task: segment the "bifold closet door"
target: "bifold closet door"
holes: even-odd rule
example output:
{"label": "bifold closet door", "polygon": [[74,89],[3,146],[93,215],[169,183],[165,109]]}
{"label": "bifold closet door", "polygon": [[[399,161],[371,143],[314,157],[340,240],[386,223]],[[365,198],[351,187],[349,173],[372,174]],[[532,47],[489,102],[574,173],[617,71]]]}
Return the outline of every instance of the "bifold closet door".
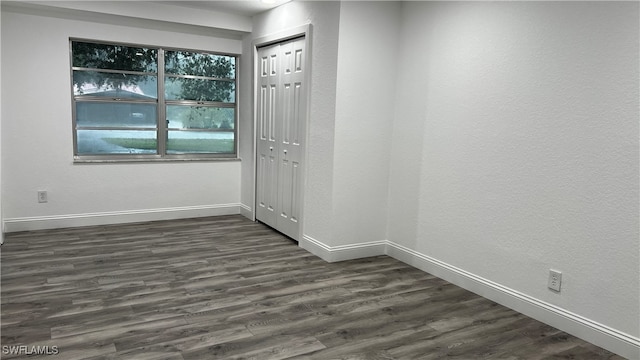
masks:
{"label": "bifold closet door", "polygon": [[301,203],[300,202],[303,146],[304,117],[306,113],[306,100],[304,83],[304,37],[258,49],[258,56],[257,123],[257,169],[256,194],[257,198],[256,219],[297,240],[299,236]]}

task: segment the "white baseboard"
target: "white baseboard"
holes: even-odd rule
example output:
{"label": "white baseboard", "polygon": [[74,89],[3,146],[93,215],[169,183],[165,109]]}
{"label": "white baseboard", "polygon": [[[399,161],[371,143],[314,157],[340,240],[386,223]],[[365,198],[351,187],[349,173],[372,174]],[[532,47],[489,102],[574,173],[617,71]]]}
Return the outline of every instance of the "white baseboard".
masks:
{"label": "white baseboard", "polygon": [[333,262],[380,255],[387,255],[493,301],[601,347],[632,360],[640,359],[640,338],[621,332],[589,319],[486,279],[425,255],[403,246],[386,240],[342,246],[332,247],[305,235],[299,245],[308,251],[328,262]]}
{"label": "white baseboard", "polygon": [[240,204],[240,214],[245,217],[253,221],[255,221],[255,216],[253,212],[252,208],[244,204]]}
{"label": "white baseboard", "polygon": [[299,246],[328,262],[335,262],[375,256],[384,255],[387,241],[385,240],[342,246],[330,247],[307,235],[303,235],[302,239],[299,243]]}
{"label": "white baseboard", "polygon": [[386,253],[392,257],[445,280],[528,316],[592,343],[613,352],[630,359],[640,359],[640,338],[621,332],[564,309],[519,292],[420,253],[392,242],[387,242]]}
{"label": "white baseboard", "polygon": [[212,205],[166,208],[122,211],[76,214],[14,218],[10,218],[4,219],[5,232],[9,233],[13,232],[87,226],[153,221],[226,215],[240,214],[241,210],[241,204],[218,204]]}

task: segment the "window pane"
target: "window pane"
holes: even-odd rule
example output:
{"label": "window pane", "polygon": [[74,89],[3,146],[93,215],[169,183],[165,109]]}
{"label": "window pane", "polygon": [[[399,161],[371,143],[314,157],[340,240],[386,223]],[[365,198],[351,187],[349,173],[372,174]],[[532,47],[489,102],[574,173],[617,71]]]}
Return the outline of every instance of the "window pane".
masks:
{"label": "window pane", "polygon": [[77,67],[131,71],[146,72],[157,72],[157,50],[148,48],[106,44],[101,44],[73,41],[72,48],[73,66]]}
{"label": "window pane", "polygon": [[157,146],[156,131],[98,130],[77,130],[77,135],[78,155],[128,154],[157,154]]}
{"label": "window pane", "polygon": [[172,129],[233,129],[235,126],[235,108],[226,108],[195,106],[168,105],[166,112],[168,123],[168,127]]}
{"label": "window pane", "polygon": [[119,98],[149,100],[153,100],[157,99],[157,76],[122,74],[75,70],[73,73],[73,88],[75,96],[98,96],[108,98]]}
{"label": "window pane", "polygon": [[182,100],[205,101],[226,102],[231,103],[235,103],[235,83],[230,81],[195,79],[183,78],[167,77],[165,81],[165,91],[167,100]]}
{"label": "window pane", "polygon": [[156,104],[96,102],[76,102],[76,125],[79,127],[142,127],[157,128]]}
{"label": "window pane", "polygon": [[194,75],[220,78],[235,79],[235,57],[202,53],[197,53],[185,51],[165,51],[165,68],[167,73],[179,75]]}
{"label": "window pane", "polygon": [[196,153],[221,153],[234,154],[234,132],[214,132],[192,131],[168,131],[167,154]]}
{"label": "window pane", "polygon": [[[155,155],[206,154],[233,155],[236,151],[235,127],[236,109],[236,56],[187,51],[166,50],[139,45],[106,44],[83,41],[71,41],[72,59],[72,79],[76,149],[76,155],[107,155],[142,154]],[[161,52],[164,56],[163,69],[158,67],[158,57]],[[157,137],[160,128],[162,140],[166,144],[158,143]],[[165,90],[158,94],[158,87]],[[123,159],[113,155],[112,159]],[[164,103],[164,109],[157,106]]]}

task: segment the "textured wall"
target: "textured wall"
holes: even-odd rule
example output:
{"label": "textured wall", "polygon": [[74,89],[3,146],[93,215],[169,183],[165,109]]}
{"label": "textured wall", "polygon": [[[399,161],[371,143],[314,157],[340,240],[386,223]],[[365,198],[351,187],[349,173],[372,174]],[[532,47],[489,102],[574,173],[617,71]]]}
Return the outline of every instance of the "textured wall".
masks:
{"label": "textured wall", "polygon": [[397,2],[342,2],[340,13],[340,32],[338,54],[333,182],[333,218],[332,222],[333,236],[325,240],[327,245],[334,246],[385,240],[387,231],[387,199],[392,127],[393,123],[397,66],[397,54],[401,4]]}
{"label": "textured wall", "polygon": [[[3,211],[3,207],[2,202],[3,204],[2,171],[2,120],[3,116],[2,103],[1,98],[2,100],[2,87],[3,87],[1,79],[2,79],[2,70],[1,72],[2,66],[2,50],[0,45],[0,244],[2,244],[4,240],[4,232]],[[2,37],[2,31],[0,25],[0,40]]]}
{"label": "textured wall", "polygon": [[[404,4],[402,41],[390,184],[389,239],[436,259],[633,336],[639,336],[639,225],[638,78],[639,30],[638,3],[582,2],[433,3],[409,2]],[[563,287],[560,295],[545,288],[550,267],[563,272]]]}
{"label": "textured wall", "polygon": [[[69,37],[97,39],[240,53],[241,41],[196,35],[49,17],[36,16],[2,11],[2,146],[3,193],[4,219],[31,217],[44,217],[117,211],[157,209],[228,204],[238,204],[240,200],[240,162],[145,163],[141,164],[93,164],[73,165],[69,55]],[[36,190],[48,190],[49,202],[41,205],[36,200]]]}
{"label": "textured wall", "polygon": [[[255,165],[254,161],[255,151],[254,124],[253,103],[254,99],[253,88],[253,73],[254,69],[252,53],[253,51],[251,42],[253,38],[252,34],[248,34],[244,36],[242,44],[242,54],[239,65],[240,71],[238,96],[239,120],[239,141],[238,156],[242,159],[241,168],[241,202],[246,209],[254,210],[255,204],[254,196],[255,182]],[[245,216],[249,215],[248,211]]]}

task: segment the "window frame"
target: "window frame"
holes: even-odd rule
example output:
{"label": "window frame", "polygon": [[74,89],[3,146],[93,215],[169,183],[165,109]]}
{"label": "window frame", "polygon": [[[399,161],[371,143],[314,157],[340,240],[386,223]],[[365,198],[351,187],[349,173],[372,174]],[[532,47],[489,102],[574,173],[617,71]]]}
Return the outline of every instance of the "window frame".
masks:
{"label": "window frame", "polygon": [[[79,38],[69,38],[69,53],[70,85],[72,112],[73,156],[74,163],[117,162],[146,162],[169,161],[212,161],[239,160],[238,155],[239,144],[238,133],[239,74],[240,54],[219,52],[215,51],[111,41],[98,40]],[[91,127],[90,130],[113,130],[156,131],[156,153],[142,154],[117,154],[113,153],[97,154],[78,154],[78,131],[88,129],[77,124],[77,102],[116,104],[154,104],[156,108],[156,127]],[[122,74],[127,73],[133,75],[152,75],[157,77],[157,98],[152,100],[142,99],[129,99],[107,98],[99,96],[92,97],[85,95],[79,96],[74,93],[74,71],[91,71]],[[73,42],[144,48],[157,50],[157,73],[76,67],[73,62]],[[191,75],[167,74],[165,67],[165,51],[188,52],[228,57],[234,58],[234,78],[220,78]],[[233,129],[172,129],[167,123],[166,112],[167,106],[190,106],[220,108],[233,108]],[[233,92],[234,102],[180,100],[168,100],[165,91],[165,81],[168,77],[174,78],[203,79],[233,82],[234,86]],[[195,152],[175,153],[167,153],[167,142],[170,132],[199,132],[214,133],[218,132],[233,133],[233,153],[199,153]]]}

